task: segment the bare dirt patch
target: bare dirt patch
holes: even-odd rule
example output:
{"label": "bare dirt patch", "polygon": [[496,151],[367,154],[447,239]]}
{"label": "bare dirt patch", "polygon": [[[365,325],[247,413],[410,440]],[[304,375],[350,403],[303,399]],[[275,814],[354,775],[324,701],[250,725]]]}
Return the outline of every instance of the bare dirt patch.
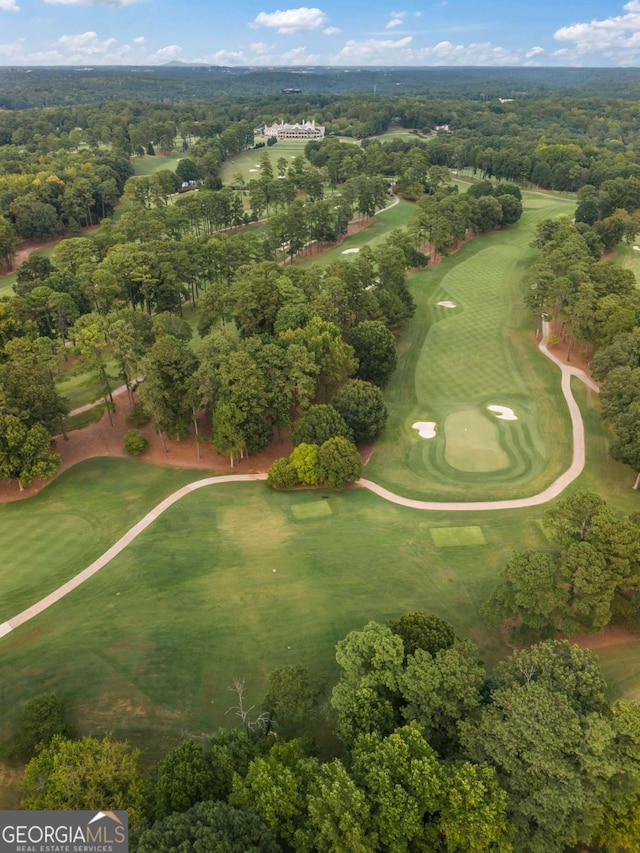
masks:
{"label": "bare dirt patch", "polygon": [[580,634],[566,639],[582,648],[588,648],[592,650],[600,649],[618,645],[633,643],[640,644],[640,636],[631,632],[628,628],[617,626],[607,626],[596,634]]}
{"label": "bare dirt patch", "polygon": [[13,265],[11,270],[3,272],[0,276],[13,274],[20,265],[35,251],[44,250],[55,247],[59,242],[74,236],[88,236],[95,232],[100,226],[95,224],[94,226],[83,228],[80,235],[69,234],[63,235],[49,241],[40,241],[33,239],[24,240],[18,247],[13,260]]}
{"label": "bare dirt patch", "polygon": [[[168,452],[164,451],[160,438],[149,423],[139,429],[149,442],[148,448],[137,458],[146,462],[183,468],[191,468],[215,474],[242,473],[265,473],[276,459],[290,454],[293,445],[285,437],[281,442],[277,438],[263,453],[241,460],[232,468],[228,456],[216,452],[208,439],[211,424],[203,413],[198,421],[201,438],[199,459],[193,426],[188,437],[184,440],[167,442]],[[69,433],[67,442],[60,436],[55,437],[56,450],[62,457],[59,474],[83,460],[98,457],[111,457],[132,458],[123,449],[124,434],[132,427],[125,422],[129,407],[126,391],[114,396],[117,410],[113,413],[114,425],[110,425],[108,413],[104,414],[101,420],[83,429]],[[21,493],[16,482],[0,481],[0,503],[24,499],[32,496],[41,490],[46,484],[41,481],[36,482]]]}
{"label": "bare dirt patch", "polygon": [[578,368],[584,371],[588,378],[595,382],[591,375],[590,366],[590,360],[593,354],[591,345],[586,343],[572,343],[572,337],[568,334],[563,334],[561,324],[554,323],[551,325],[552,333],[558,337],[558,342],[554,344],[547,344],[549,351],[557,358],[565,364]]}

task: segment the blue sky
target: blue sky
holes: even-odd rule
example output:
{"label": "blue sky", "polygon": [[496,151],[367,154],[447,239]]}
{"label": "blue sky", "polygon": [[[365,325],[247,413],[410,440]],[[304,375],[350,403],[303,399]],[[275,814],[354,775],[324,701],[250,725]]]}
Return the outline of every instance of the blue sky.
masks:
{"label": "blue sky", "polygon": [[535,3],[503,0],[440,0],[390,5],[383,0],[326,0],[311,6],[253,0],[226,3],[215,0],[0,0],[0,65],[47,65],[162,64],[174,59],[223,65],[285,66],[324,65],[412,65],[416,66],[487,65],[640,66],[640,0],[620,3],[597,0],[539,0]]}

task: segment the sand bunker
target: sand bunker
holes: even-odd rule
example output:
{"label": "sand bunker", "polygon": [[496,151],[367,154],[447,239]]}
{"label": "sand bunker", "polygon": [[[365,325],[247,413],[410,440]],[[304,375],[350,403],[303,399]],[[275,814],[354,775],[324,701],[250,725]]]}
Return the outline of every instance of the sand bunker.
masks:
{"label": "sand bunker", "polygon": [[437,303],[438,305],[446,308],[450,308],[452,309],[457,307],[456,304],[450,301],[446,300],[447,301],[441,301]]}
{"label": "sand bunker", "polygon": [[638,245],[634,245],[633,248],[634,250],[639,251],[640,251],[640,246]]}
{"label": "sand bunker", "polygon": [[413,423],[412,428],[417,430],[420,437],[426,439],[430,439],[436,436],[436,422],[426,421],[421,421]]}
{"label": "sand bunker", "polygon": [[250,170],[249,168],[249,172],[254,173],[259,171],[259,170],[255,168],[251,168]]}
{"label": "sand bunker", "polygon": [[355,248],[350,248],[342,251],[342,254],[352,254],[357,253],[361,250],[357,247]]}
{"label": "sand bunker", "polygon": [[490,405],[486,407],[490,411],[496,413],[498,419],[512,421],[518,420],[518,417],[512,409],[508,407],[497,405]]}

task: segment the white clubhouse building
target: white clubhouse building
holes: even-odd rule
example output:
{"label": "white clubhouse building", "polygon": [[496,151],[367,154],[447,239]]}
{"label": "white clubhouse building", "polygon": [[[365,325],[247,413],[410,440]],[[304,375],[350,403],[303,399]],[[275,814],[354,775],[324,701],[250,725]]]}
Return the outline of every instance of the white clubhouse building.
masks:
{"label": "white clubhouse building", "polygon": [[275,137],[279,139],[319,139],[324,138],[325,132],[325,126],[315,125],[315,121],[305,121],[300,123],[290,124],[284,122],[276,123],[270,126],[265,125],[261,130],[261,135],[268,137]]}

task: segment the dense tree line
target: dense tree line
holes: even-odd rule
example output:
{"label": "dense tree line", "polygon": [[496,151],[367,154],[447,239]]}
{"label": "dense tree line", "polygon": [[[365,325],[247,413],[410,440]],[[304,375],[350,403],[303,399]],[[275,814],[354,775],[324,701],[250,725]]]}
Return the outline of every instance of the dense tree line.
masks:
{"label": "dense tree line", "polygon": [[[613,458],[632,467],[637,475],[634,489],[640,487],[640,397],[638,345],[638,327],[640,323],[640,295],[633,272],[601,257],[612,229],[615,233],[608,248],[623,238],[632,243],[639,227],[632,197],[626,200],[633,212],[618,207],[607,217],[607,209],[601,211],[602,220],[595,211],[592,224],[582,221],[571,222],[567,219],[545,220],[538,227],[533,244],[540,248],[539,259],[532,268],[526,284],[525,299],[533,310],[548,320],[554,318],[557,335],[570,337],[569,359],[576,343],[587,348],[586,354],[595,350],[592,361],[593,377],[603,383],[601,391],[602,417],[612,425],[615,436],[610,448]],[[585,209],[585,196],[578,206]]]}
{"label": "dense tree line", "polygon": [[164,66],[144,66],[144,73],[129,67],[66,68],[62,67],[4,67],[0,72],[0,109],[23,110],[32,107],[92,104],[115,97],[145,102],[170,101],[196,101],[210,96],[212,90],[237,102],[260,96],[283,106],[311,98],[320,101],[355,93],[360,100],[369,98],[374,88],[383,96],[413,95],[431,99],[462,98],[482,102],[508,98],[535,100],[554,94],[568,97],[637,99],[640,92],[640,81],[635,68],[515,68],[486,67],[482,68],[428,68],[396,67],[390,72],[360,67],[357,74],[345,74],[342,66],[315,68],[313,74],[305,76],[303,92],[295,96],[280,94],[283,88],[300,85],[299,71],[283,68],[228,68],[220,66],[184,66],[168,64]]}
{"label": "dense tree line", "polygon": [[621,624],[637,630],[640,626],[640,518],[636,512],[628,517],[618,517],[601,497],[591,492],[578,492],[560,501],[546,513],[543,522],[546,531],[556,550],[515,552],[502,573],[502,579],[486,606],[488,616],[496,625],[508,620],[512,640],[523,641],[555,636],[559,630],[568,637],[580,632],[597,632],[609,624]]}
{"label": "dense tree line", "polygon": [[[320,688],[299,663],[272,672],[261,709],[250,707],[243,682],[235,682],[237,704],[230,708],[242,726],[196,740],[188,738],[163,756],[150,776],[141,771],[140,752],[113,737],[72,739],[60,705],[53,696],[36,697],[24,706],[15,738],[4,749],[28,760],[22,787],[22,808],[128,808],[132,849],[142,853],[173,850],[290,851],[442,851],[446,853],[562,853],[568,849],[633,850],[639,842],[637,817],[640,776],[640,704],[608,701],[605,683],[593,655],[567,642],[546,641],[512,654],[487,672],[472,641],[458,639],[450,625],[436,616],[419,612],[406,614],[386,625],[370,622],[338,642],[335,653],[340,673],[327,705]],[[328,714],[342,745],[339,757],[320,756],[312,736]]]}
{"label": "dense tree line", "polygon": [[[64,240],[56,247],[52,259],[35,255],[18,268],[15,298],[0,303],[0,335],[4,349],[0,358],[3,386],[0,412],[21,421],[21,430],[38,427],[39,449],[59,429],[67,407],[55,390],[54,375],[71,347],[101,389],[109,411],[114,380],[124,382],[131,396],[136,385],[142,405],[164,441],[184,436],[204,409],[211,415],[213,445],[233,461],[268,446],[274,434],[290,427],[314,403],[328,403],[351,376],[384,383],[395,366],[395,341],[391,332],[414,311],[404,274],[417,255],[409,235],[396,234],[378,249],[365,251],[353,264],[342,260],[326,268],[284,267],[263,257],[270,252],[269,243],[249,232],[174,239],[161,234],[163,207],[146,211],[141,203],[134,214],[92,236]],[[26,485],[36,476],[51,475],[56,467],[44,467],[38,454],[24,467],[8,466],[2,473]],[[198,323],[202,340],[197,357],[190,345],[191,329],[179,316],[185,298],[199,303]],[[353,438],[360,441],[375,435],[365,423],[353,428]],[[119,376],[109,376],[108,357],[115,357]],[[13,422],[5,423],[7,434],[17,435]],[[17,438],[26,449],[31,445],[20,432]],[[51,465],[58,457],[46,453]],[[147,232],[155,238],[140,239]]]}
{"label": "dense tree line", "polygon": [[[24,171],[24,153],[65,159],[83,153],[86,158],[107,149],[113,154],[129,156],[152,150],[170,150],[178,144],[185,152],[196,140],[201,168],[214,183],[223,159],[253,143],[253,128],[277,120],[295,120],[310,115],[326,126],[329,135],[349,135],[364,138],[385,132],[392,123],[418,129],[428,140],[417,138],[413,143],[370,139],[361,151],[354,147],[345,155],[346,165],[336,155],[335,139],[326,140],[331,153],[326,164],[333,181],[340,177],[340,170],[349,178],[359,174],[401,174],[391,161],[398,148],[408,144],[415,149],[413,169],[408,169],[409,186],[424,157],[431,165],[470,170],[482,177],[529,182],[548,188],[574,191],[585,185],[599,189],[604,182],[638,177],[638,132],[633,103],[619,99],[567,97],[515,98],[507,102],[404,95],[397,97],[335,97],[329,94],[292,99],[283,96],[203,99],[178,102],[110,101],[105,103],[0,112],[0,174]],[[43,180],[61,169],[56,163]],[[434,134],[434,127],[449,129]]]}

